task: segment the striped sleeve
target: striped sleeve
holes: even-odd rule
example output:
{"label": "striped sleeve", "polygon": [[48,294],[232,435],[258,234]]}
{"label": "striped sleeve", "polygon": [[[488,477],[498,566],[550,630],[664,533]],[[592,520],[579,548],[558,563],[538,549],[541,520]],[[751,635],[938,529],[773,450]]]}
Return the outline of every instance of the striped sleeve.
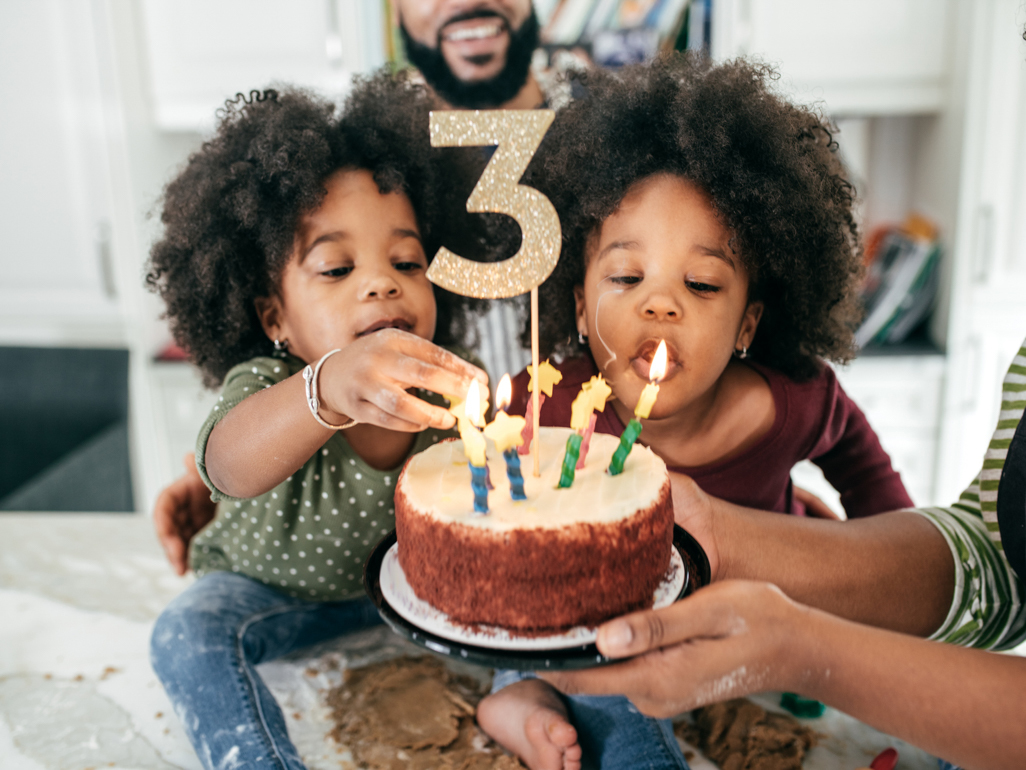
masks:
{"label": "striped sleeve", "polygon": [[1002,548],[997,516],[998,489],[1009,445],[1026,407],[1026,342],[1011,364],[1003,384],[1002,403],[997,428],[987,450],[981,472],[953,506],[946,508],[925,508],[916,510],[935,525],[947,541],[955,562],[955,593],[947,618],[930,639],[971,647],[986,649],[1008,649],[1026,641],[1026,607],[1023,602],[1023,583],[1011,567]]}

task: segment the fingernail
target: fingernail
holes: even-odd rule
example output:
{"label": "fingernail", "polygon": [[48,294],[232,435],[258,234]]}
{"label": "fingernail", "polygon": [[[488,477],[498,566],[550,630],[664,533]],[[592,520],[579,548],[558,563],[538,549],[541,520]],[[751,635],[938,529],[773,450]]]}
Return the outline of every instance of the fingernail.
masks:
{"label": "fingernail", "polygon": [[608,652],[614,652],[626,650],[632,642],[634,637],[632,628],[630,624],[622,621],[615,621],[608,624],[601,629],[600,633],[603,643]]}

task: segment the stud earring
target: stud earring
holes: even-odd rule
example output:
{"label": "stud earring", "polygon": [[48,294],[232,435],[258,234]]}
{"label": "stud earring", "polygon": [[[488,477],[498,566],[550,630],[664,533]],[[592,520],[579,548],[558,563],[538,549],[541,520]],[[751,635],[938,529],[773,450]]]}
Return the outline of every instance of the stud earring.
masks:
{"label": "stud earring", "polygon": [[274,351],[272,356],[283,359],[287,357],[288,351],[288,341],[275,338],[273,342]]}
{"label": "stud earring", "polygon": [[740,350],[734,348],[733,354],[736,358],[741,359],[746,359],[748,356],[748,349],[746,346],[742,346]]}
{"label": "stud earring", "polygon": [[578,341],[581,346],[586,346],[588,342],[588,337],[584,336],[581,332],[578,332]]}

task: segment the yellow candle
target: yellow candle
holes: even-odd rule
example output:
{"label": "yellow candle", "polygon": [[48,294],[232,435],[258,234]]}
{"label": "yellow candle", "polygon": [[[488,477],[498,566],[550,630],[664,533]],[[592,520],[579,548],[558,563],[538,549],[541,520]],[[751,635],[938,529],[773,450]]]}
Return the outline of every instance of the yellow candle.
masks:
{"label": "yellow candle", "polygon": [[659,390],[658,384],[654,383],[647,383],[644,388],[634,411],[635,416],[640,419],[647,419],[656,400]]}
{"label": "yellow candle", "polygon": [[602,411],[611,392],[611,388],[604,380],[601,374],[593,377],[583,385],[572,405],[571,426],[574,430],[582,431],[586,429],[593,411]]}
{"label": "yellow candle", "polygon": [[486,462],[485,456],[486,444],[485,439],[480,430],[464,419],[458,421],[458,427],[464,446],[464,451],[471,464],[478,467],[483,467]]}
{"label": "yellow candle", "polygon": [[547,359],[543,362],[541,362],[538,368],[538,377],[536,378],[534,372],[534,367],[529,365],[527,369],[530,376],[528,387],[529,392],[535,392],[536,380],[540,386],[540,392],[551,398],[554,385],[559,383],[562,379],[562,373],[557,369]]}
{"label": "yellow candle", "polygon": [[659,382],[665,377],[667,366],[667,350],[665,341],[661,341],[654,355],[650,366],[649,381],[645,386],[637,403],[634,413],[637,418],[642,419],[648,418],[656,400],[659,390]]}
{"label": "yellow candle", "polygon": [[486,464],[485,455],[486,442],[483,435],[476,426],[483,421],[484,413],[487,409],[487,401],[481,398],[479,385],[476,380],[472,382],[465,401],[456,405],[450,406],[450,410],[457,414],[457,426],[464,445],[464,451],[473,466],[482,467]]}
{"label": "yellow candle", "polygon": [[493,421],[484,428],[484,435],[493,440],[501,453],[509,449],[520,446],[523,442],[522,432],[526,423],[525,417],[507,415],[506,411],[499,411]]}

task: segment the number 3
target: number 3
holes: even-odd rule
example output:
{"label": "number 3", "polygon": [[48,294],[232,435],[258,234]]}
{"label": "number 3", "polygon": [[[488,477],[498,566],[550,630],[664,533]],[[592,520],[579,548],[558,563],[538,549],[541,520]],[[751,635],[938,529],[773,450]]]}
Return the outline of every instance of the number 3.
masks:
{"label": "number 3", "polygon": [[458,256],[444,247],[439,249],[427,273],[432,282],[450,291],[475,298],[502,298],[524,294],[541,284],[551,273],[557,264],[561,242],[561,229],[558,215],[548,198],[539,191],[518,183],[554,118],[553,110],[493,110],[489,111],[454,111],[432,112],[430,116],[431,145],[437,147],[499,145],[467,201],[467,211],[474,213],[488,212],[505,214],[515,219],[522,231],[522,243],[517,253],[508,259],[495,263],[480,263]]}

